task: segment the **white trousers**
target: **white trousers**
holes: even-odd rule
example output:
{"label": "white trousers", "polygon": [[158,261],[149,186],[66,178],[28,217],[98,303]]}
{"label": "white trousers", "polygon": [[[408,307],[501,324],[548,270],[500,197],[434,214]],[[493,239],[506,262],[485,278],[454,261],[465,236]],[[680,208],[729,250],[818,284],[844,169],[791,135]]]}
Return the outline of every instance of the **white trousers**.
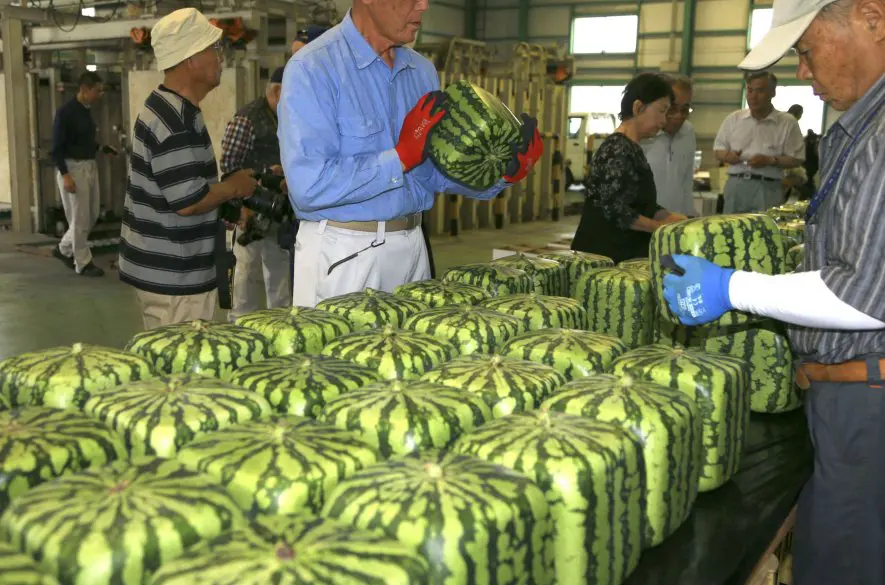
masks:
{"label": "white trousers", "polygon": [[360,232],[327,225],[325,221],[317,222],[301,221],[295,244],[293,290],[293,305],[311,307],[325,299],[370,288],[391,292],[398,286],[409,282],[430,279],[430,270],[427,252],[420,226],[413,229],[386,233],[382,221],[377,232]]}
{"label": "white trousers", "polygon": [[56,171],[56,178],[62,204],[69,227],[59,243],[59,249],[64,256],[73,257],[76,271],[80,273],[93,259],[88,243],[88,235],[98,219],[100,208],[97,168],[96,160],[66,160],[68,171],[74,180],[76,193],[66,192],[61,172]]}
{"label": "white trousers", "polygon": [[263,308],[279,308],[291,306],[291,294],[292,288],[289,271],[290,257],[289,251],[281,249],[277,241],[276,229],[273,229],[262,239],[243,246],[235,242],[233,251],[236,257],[232,296],[232,307],[227,317],[231,321],[247,313],[257,311]]}

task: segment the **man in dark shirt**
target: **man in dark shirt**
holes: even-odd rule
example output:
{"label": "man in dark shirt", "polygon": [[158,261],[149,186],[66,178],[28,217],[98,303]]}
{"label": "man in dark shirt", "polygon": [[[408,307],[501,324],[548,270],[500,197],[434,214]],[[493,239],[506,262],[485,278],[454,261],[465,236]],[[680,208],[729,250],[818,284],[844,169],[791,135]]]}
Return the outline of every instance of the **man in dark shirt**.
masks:
{"label": "man in dark shirt", "polygon": [[95,265],[88,244],[88,235],[99,216],[99,198],[97,168],[95,159],[99,146],[96,140],[96,127],[90,113],[90,107],[100,99],[103,93],[102,79],[95,72],[86,72],[79,78],[79,87],[77,95],[57,110],[53,127],[53,144],[51,154],[56,170],[56,176],[61,200],[69,227],[59,243],[53,251],[53,255],[81,275],[96,277],[103,275],[103,270]]}
{"label": "man in dark shirt", "polygon": [[[268,309],[291,306],[292,288],[290,277],[290,254],[278,242],[278,229],[292,230],[291,225],[276,226],[262,239],[243,245],[235,241],[234,251],[237,261],[234,273],[232,307],[227,318],[232,321],[247,313],[261,309],[261,291]],[[283,68],[279,67],[272,74],[264,95],[243,107],[227,124],[222,143],[221,172],[223,176],[244,168],[259,169],[269,169],[282,175],[279,142],[277,136],[278,119],[276,113],[281,91]],[[251,284],[257,281],[263,283],[264,290],[260,291]]]}

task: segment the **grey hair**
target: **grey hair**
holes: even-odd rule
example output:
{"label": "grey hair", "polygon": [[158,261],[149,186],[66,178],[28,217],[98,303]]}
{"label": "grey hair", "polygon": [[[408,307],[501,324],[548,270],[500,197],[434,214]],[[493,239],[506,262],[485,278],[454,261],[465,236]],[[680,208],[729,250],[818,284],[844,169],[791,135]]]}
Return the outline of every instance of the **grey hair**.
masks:
{"label": "grey hair", "polygon": [[819,16],[824,19],[842,24],[846,24],[848,22],[850,13],[854,0],[836,0],[836,1],[826,5],[819,11]]}
{"label": "grey hair", "polygon": [[688,91],[693,91],[693,82],[692,78],[686,75],[682,74],[667,74],[670,81],[672,87],[677,88],[677,87]]}

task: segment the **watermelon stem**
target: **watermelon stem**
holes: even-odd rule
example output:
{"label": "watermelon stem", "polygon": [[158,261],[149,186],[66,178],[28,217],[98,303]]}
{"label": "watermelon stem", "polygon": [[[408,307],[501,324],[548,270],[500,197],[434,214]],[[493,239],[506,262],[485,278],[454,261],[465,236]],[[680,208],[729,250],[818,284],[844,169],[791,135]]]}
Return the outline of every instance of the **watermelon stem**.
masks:
{"label": "watermelon stem", "polygon": [[110,488],[110,494],[116,494],[121,492],[128,488],[131,483],[131,480],[123,480]]}
{"label": "watermelon stem", "polygon": [[275,553],[278,560],[284,561],[288,561],[292,560],[295,556],[295,552],[293,548],[289,545],[285,543],[282,543],[278,545]]}

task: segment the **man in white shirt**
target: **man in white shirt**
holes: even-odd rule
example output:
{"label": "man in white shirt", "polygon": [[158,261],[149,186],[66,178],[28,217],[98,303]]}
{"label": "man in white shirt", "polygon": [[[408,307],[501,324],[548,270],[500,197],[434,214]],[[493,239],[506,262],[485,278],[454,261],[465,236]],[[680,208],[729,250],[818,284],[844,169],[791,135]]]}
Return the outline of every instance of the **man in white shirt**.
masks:
{"label": "man in white shirt", "polygon": [[691,79],[685,76],[672,76],[672,85],[675,98],[667,115],[667,123],[663,130],[653,138],[645,140],[641,144],[654,175],[658,204],[670,211],[688,216],[696,215],[693,202],[694,161],[696,148],[696,137],[694,128],[687,119],[691,111],[693,88]]}
{"label": "man in white shirt", "polygon": [[735,111],[724,120],[714,141],[714,152],[718,161],[729,164],[728,177],[724,191],[724,213],[741,213],[762,211],[782,203],[783,197],[781,182],[784,177],[784,170],[801,166],[805,156],[804,140],[798,123],[792,115],[775,110],[772,103],[777,83],[775,74],[765,71],[759,71],[747,75],[747,97],[748,109]]}

